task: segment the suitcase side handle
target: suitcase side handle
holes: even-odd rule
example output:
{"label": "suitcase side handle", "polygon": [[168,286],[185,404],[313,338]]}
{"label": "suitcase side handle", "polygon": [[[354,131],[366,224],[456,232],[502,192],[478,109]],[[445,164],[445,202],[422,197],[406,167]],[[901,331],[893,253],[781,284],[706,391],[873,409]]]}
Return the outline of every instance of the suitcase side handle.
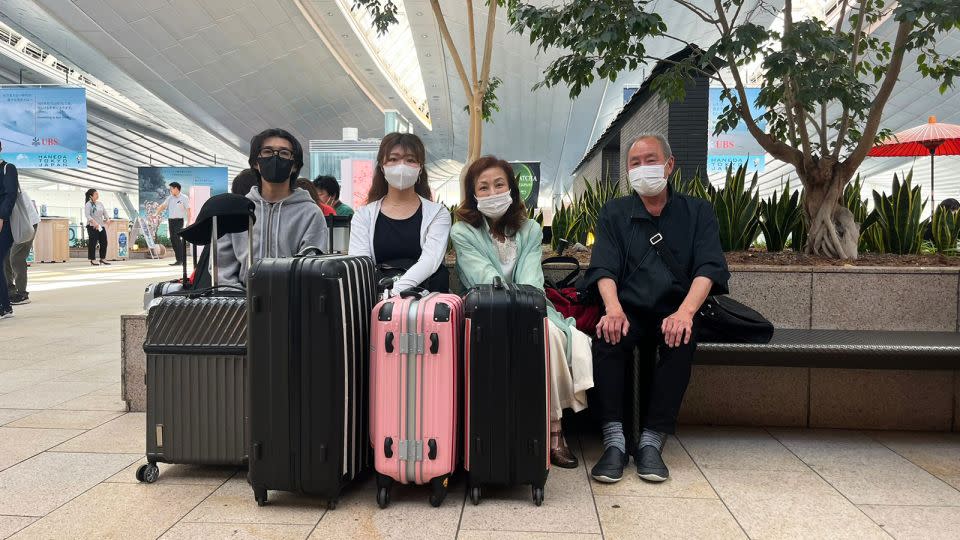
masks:
{"label": "suitcase side handle", "polygon": [[387,458],[393,458],[393,441],[392,437],[386,437],[384,443],[384,456]]}
{"label": "suitcase side handle", "polygon": [[428,458],[431,460],[436,460],[438,451],[437,443],[435,439],[428,439]]}
{"label": "suitcase side handle", "polygon": [[422,297],[429,293],[427,290],[423,288],[415,286],[404,290],[400,294],[400,298]]}
{"label": "suitcase side handle", "polygon": [[438,354],[439,348],[439,337],[437,333],[431,333],[429,338],[430,340],[430,346],[429,350],[431,354]]}

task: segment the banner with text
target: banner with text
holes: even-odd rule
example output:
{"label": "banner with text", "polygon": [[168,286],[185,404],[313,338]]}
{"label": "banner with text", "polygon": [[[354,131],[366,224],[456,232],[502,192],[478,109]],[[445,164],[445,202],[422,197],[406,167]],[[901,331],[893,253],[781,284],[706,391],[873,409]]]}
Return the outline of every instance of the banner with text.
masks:
{"label": "banner with text", "polygon": [[[720,97],[722,88],[710,88],[708,119],[708,161],[707,166],[708,174],[723,174],[730,165],[735,169],[744,163],[747,167],[747,172],[763,172],[766,152],[749,132],[746,126],[741,120],[735,128],[718,135],[713,135],[718,116],[729,103]],[[760,92],[760,88],[747,88],[746,93],[750,106],[751,113],[761,130],[766,130],[766,120],[762,118],[763,111],[756,106],[755,102]]]}
{"label": "banner with text", "polygon": [[1,158],[19,168],[87,168],[87,114],[85,89],[80,87],[46,87],[6,86],[0,88],[0,140],[2,144]]}
{"label": "banner with text", "polygon": [[528,210],[537,207],[540,190],[540,175],[541,171],[540,166],[541,162],[510,162],[519,185],[520,195],[523,200],[525,205]]}

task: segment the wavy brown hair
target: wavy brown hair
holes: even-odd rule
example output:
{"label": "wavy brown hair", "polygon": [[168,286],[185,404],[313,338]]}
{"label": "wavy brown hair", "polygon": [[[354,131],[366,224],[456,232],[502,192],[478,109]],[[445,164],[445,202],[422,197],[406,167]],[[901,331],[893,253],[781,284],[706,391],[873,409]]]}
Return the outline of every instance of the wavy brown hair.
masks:
{"label": "wavy brown hair", "polygon": [[505,174],[513,201],[511,205],[503,216],[494,223],[490,224],[490,229],[496,234],[505,236],[515,234],[523,225],[527,219],[527,212],[520,197],[519,186],[511,165],[504,160],[488,155],[479,158],[471,164],[465,175],[463,190],[463,198],[457,213],[458,218],[474,227],[480,228],[485,217],[477,208],[477,199],[475,193],[475,187],[477,179],[485,170],[492,168],[500,168]]}
{"label": "wavy brown hair", "polygon": [[392,149],[398,145],[405,151],[413,154],[421,167],[420,174],[414,188],[418,195],[428,200],[432,200],[425,163],[426,159],[424,143],[415,134],[394,132],[384,136],[379,147],[375,169],[371,187],[368,193],[367,203],[372,203],[385,197],[388,192],[388,187],[383,170],[383,165]]}
{"label": "wavy brown hair", "polygon": [[303,189],[308,192],[310,196],[319,207],[320,203],[320,200],[318,191],[315,185],[306,178],[301,177],[297,179],[296,183],[296,187]]}

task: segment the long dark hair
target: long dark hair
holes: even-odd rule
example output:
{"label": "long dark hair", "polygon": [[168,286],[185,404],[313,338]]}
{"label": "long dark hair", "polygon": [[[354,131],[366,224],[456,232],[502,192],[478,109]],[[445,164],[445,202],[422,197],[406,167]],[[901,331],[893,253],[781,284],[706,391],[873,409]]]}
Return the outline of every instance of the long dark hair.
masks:
{"label": "long dark hair", "polygon": [[430,191],[425,163],[426,159],[424,143],[415,134],[394,132],[384,136],[378,151],[377,160],[371,187],[368,193],[367,203],[372,203],[385,197],[388,191],[388,186],[383,171],[383,164],[391,151],[395,146],[399,146],[408,152],[412,153],[422,168],[414,188],[417,194],[425,199],[432,201],[432,195]]}
{"label": "long dark hair", "polygon": [[477,178],[486,170],[492,168],[501,168],[507,180],[513,202],[504,215],[490,225],[491,231],[499,235],[516,234],[527,220],[527,213],[523,202],[520,196],[519,186],[511,165],[507,162],[496,157],[487,155],[479,158],[471,164],[464,177],[463,197],[457,212],[458,218],[474,227],[480,228],[485,217],[478,211],[475,190]]}
{"label": "long dark hair", "polygon": [[89,188],[85,193],[85,203],[90,202],[92,199],[93,194],[97,193],[97,190],[93,188]]}
{"label": "long dark hair", "polygon": [[271,128],[263,131],[254,136],[250,142],[250,149],[248,159],[248,163],[250,167],[257,176],[258,182],[261,177],[259,172],[255,167],[264,143],[268,139],[272,137],[282,138],[290,142],[292,149],[294,165],[291,175],[290,183],[291,189],[295,187],[297,178],[304,165],[303,154],[303,149],[299,141],[290,133],[284,129],[276,128]]}

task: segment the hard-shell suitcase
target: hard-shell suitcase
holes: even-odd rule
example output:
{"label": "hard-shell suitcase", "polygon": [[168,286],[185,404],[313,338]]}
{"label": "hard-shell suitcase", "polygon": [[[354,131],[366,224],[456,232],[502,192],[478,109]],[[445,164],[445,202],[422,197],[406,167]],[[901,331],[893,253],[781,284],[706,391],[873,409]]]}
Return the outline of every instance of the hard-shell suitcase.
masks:
{"label": "hard-shell suitcase", "polygon": [[469,290],[464,300],[465,322],[466,423],[465,430],[465,467],[469,473],[470,496],[473,504],[479,504],[483,485],[531,485],[534,504],[542,504],[545,484],[550,467],[549,448],[551,382],[546,302],[543,292],[533,286],[506,284],[496,277],[494,285],[481,285]]}
{"label": "hard-shell suitcase", "polygon": [[248,279],[249,323],[250,330],[248,342],[250,408],[248,430],[250,440],[249,480],[258,504],[266,504],[268,489],[301,492],[325,498],[332,509],[342,489],[369,466],[367,394],[371,312],[374,305],[375,287],[373,261],[366,257],[304,255],[317,249],[311,248],[292,258],[264,259],[254,264]]}
{"label": "hard-shell suitcase", "polygon": [[183,296],[169,296],[161,299],[147,314],[146,356],[146,455],[149,462],[138,469],[137,480],[154,482],[159,474],[156,462],[190,464],[243,465],[247,459],[244,425],[246,353],[246,297],[205,296],[194,298]]}
{"label": "hard-shell suitcase", "polygon": [[[187,464],[241,465],[247,462],[245,422],[246,407],[247,331],[246,295],[240,287],[214,287],[201,290],[169,291],[151,303],[147,316],[147,332],[143,348],[146,354],[146,455],[149,462],[137,469],[136,476],[139,481],[153,483],[160,475],[156,462]],[[221,195],[207,201],[217,211],[204,213],[209,218],[181,231],[193,244],[212,242],[228,231],[239,232],[250,228],[254,220],[252,202],[235,195]]]}
{"label": "hard-shell suitcase", "polygon": [[458,295],[433,293],[423,296],[420,290],[414,289],[378,303],[371,315],[370,413],[370,429],[378,487],[377,500],[382,509],[389,504],[391,486],[395,481],[404,484],[431,484],[430,503],[438,507],[446,497],[449,478],[457,466],[459,451],[459,387],[463,317],[462,300]]}

